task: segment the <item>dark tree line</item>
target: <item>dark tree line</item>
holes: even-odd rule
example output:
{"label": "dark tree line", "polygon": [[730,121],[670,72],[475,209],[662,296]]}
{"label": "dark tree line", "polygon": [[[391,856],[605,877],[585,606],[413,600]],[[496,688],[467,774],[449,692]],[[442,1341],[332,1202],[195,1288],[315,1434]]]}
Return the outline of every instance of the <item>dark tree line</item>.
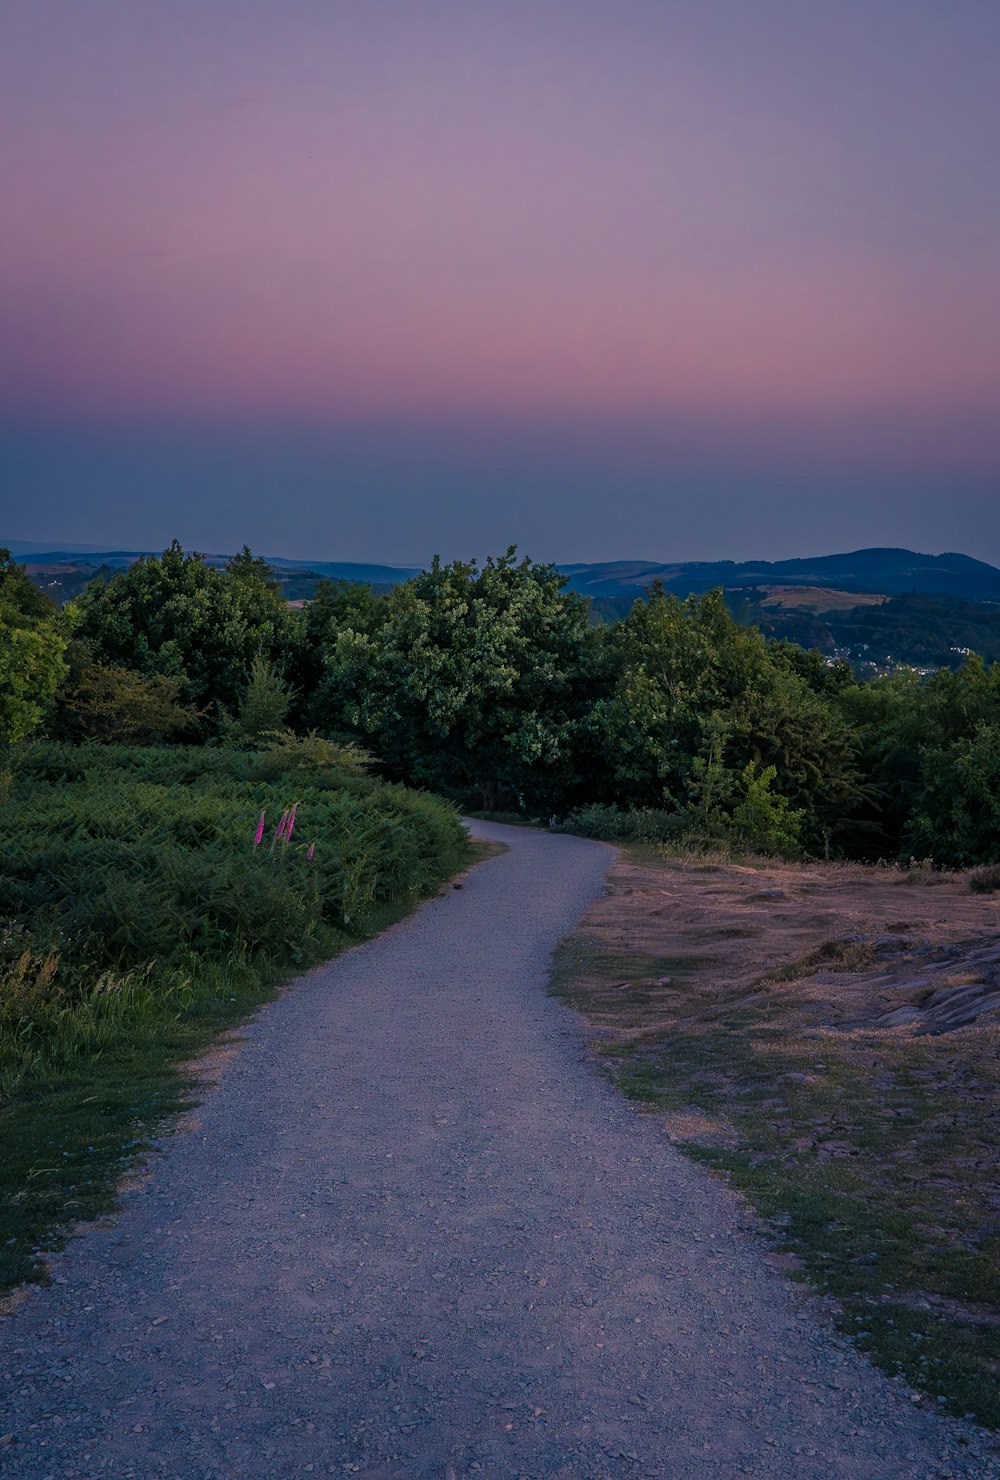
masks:
{"label": "dark tree line", "polygon": [[325,583],[304,611],[289,609],[266,565],[245,550],[220,571],[175,546],[84,591],[60,614],[33,590],[8,557],[0,573],[0,717],[8,743],[41,726],[72,739],[163,740],[243,745],[285,728],[355,741],[373,753],[387,774],[487,810],[511,809],[625,830],[640,816],[659,837],[695,833],[766,851],[861,857],[929,857],[946,866],[966,866],[1000,857],[1000,667],[973,659],[923,678],[909,672],[858,683],[847,666],[735,622],[720,591],[683,601],[655,587],[618,622],[593,625],[584,599],[568,591],[556,569],[508,554],[484,563],[441,563],[387,593]]}

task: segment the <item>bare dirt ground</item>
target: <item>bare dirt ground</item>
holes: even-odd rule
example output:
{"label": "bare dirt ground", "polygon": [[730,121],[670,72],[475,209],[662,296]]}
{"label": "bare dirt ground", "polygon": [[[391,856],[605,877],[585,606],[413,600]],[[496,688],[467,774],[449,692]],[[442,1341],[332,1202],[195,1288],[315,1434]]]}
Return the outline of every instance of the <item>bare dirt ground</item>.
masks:
{"label": "bare dirt ground", "polygon": [[[977,1021],[986,1032],[1000,1027],[1000,894],[973,895],[965,876],[848,865],[759,863],[756,867],[622,855],[613,866],[610,890],[588,910],[585,924],[601,934],[608,951],[676,961],[709,977],[719,1000],[729,1005],[774,1000],[783,980],[796,982],[796,998],[805,1022],[838,1027],[906,1027],[909,1034],[935,1034]],[[678,974],[676,992],[661,980],[657,1008],[648,1000],[633,1026],[646,1033],[671,1020],[673,1008],[686,991]],[[600,1019],[604,1002],[608,1030],[628,1032],[627,1015],[619,1011],[626,982],[591,994],[589,1013]]]}
{"label": "bare dirt ground", "polygon": [[838,1294],[870,1354],[961,1414],[968,1409],[995,1425],[1000,1416],[1000,895],[973,895],[964,876],[834,865],[736,865],[648,854],[619,855],[607,888],[561,951],[561,992],[597,1029],[601,1055],[625,1088],[658,1106],[671,1138],[734,1176],[755,1202],[789,1230],[790,1262]]}
{"label": "bare dirt ground", "polygon": [[147,1176],[128,1185],[120,1215],[72,1243],[54,1265],[54,1281],[0,1321],[0,1460],[9,1479],[268,1480],[286,1476],[363,1474],[383,1480],[619,1480],[721,1480],[735,1475],[791,1480],[920,1480],[950,1476],[1000,1477],[1000,1460],[987,1437],[913,1403],[908,1385],[884,1376],[830,1329],[814,1296],[781,1276],[746,1204],[677,1150],[656,1117],[640,1114],[587,1065],[581,1023],[546,993],[552,950],[601,889],[612,851],[582,840],[476,824],[475,831],[510,848],[379,938],[312,972],[256,1017],[187,1128],[164,1140]]}

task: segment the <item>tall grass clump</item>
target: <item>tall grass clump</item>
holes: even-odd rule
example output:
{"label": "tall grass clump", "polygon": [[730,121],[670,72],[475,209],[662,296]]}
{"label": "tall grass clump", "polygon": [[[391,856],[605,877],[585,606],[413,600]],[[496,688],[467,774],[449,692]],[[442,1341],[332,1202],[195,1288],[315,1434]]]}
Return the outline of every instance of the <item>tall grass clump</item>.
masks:
{"label": "tall grass clump", "polygon": [[988,864],[974,869],[970,872],[968,881],[970,890],[975,893],[986,894],[1000,892],[1000,864]]}
{"label": "tall grass clump", "polygon": [[310,737],[297,741],[285,737],[261,749],[33,744],[20,755],[0,812],[0,1138],[17,1152],[0,1167],[0,1280],[26,1277],[36,1268],[31,1242],[72,1202],[51,1195],[85,1134],[92,1158],[103,1129],[77,1107],[114,1100],[117,1130],[105,1148],[112,1162],[134,1138],[134,1121],[148,1119],[150,1096],[161,1107],[179,1092],[174,1065],[202,1045],[212,1031],[262,1001],[272,983],[368,935],[434,889],[467,860],[469,845],[456,813],[446,802],[367,775],[364,754]]}

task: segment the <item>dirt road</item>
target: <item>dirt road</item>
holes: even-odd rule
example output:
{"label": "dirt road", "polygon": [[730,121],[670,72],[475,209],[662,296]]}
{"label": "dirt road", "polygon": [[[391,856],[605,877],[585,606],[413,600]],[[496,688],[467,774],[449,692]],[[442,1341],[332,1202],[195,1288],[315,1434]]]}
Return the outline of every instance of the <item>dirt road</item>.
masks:
{"label": "dirt road", "polygon": [[545,995],[548,954],[600,888],[610,851],[580,840],[476,824],[478,835],[502,839],[510,849],[380,938],[311,973],[258,1017],[197,1115],[198,1125],[167,1139],[113,1223],[76,1241],[56,1265],[57,1280],[0,1323],[0,1466],[12,1480],[76,1477],[220,1480],[351,1474],[409,1480],[618,1477],[915,1480],[944,1475],[1000,1476],[997,1459],[909,1399],[821,1325],[811,1299],[768,1267],[764,1248],[732,1194],[673,1150],[655,1118],[639,1116],[584,1064],[577,1020]]}

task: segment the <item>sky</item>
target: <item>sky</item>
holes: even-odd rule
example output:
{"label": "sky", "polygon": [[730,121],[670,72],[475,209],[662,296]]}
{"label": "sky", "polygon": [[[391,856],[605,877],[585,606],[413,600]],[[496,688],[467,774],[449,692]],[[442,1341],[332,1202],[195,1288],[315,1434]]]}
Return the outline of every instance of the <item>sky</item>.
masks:
{"label": "sky", "polygon": [[405,564],[485,554],[515,543],[534,558],[556,560],[778,558],[878,544],[961,551],[1000,563],[1000,6],[974,0],[320,0],[5,0],[0,34],[0,538],[151,548],[175,538],[194,548]]}

